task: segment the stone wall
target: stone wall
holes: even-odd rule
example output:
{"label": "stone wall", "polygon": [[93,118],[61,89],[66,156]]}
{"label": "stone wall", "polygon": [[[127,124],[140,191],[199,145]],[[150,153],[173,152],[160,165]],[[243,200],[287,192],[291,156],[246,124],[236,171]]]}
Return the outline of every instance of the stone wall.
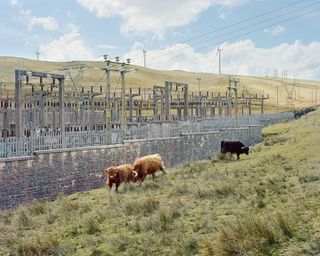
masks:
{"label": "stone wall", "polygon": [[78,148],[35,152],[34,156],[21,158],[0,159],[0,210],[13,208],[21,204],[29,203],[39,199],[54,199],[61,193],[68,194],[100,187],[104,186],[105,182],[105,178],[102,170],[107,166],[118,165],[126,163],[131,163],[138,157],[150,154],[157,153],[161,154],[165,163],[166,167],[172,167],[182,163],[206,158],[219,152],[221,140],[240,140],[248,146],[261,141],[261,126],[251,126],[244,128],[231,128],[213,132],[188,134],[177,137],[141,140],[135,140],[125,141],[122,145],[100,146],[85,148]]}

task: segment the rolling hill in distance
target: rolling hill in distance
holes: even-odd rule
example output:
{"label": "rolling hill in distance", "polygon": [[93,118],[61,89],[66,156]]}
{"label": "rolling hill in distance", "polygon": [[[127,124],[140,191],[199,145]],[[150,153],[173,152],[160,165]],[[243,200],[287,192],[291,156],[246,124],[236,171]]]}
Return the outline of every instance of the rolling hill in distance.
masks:
{"label": "rolling hill in distance", "polygon": [[[277,89],[278,87],[279,107],[279,111],[287,110],[286,106],[288,91],[292,91],[292,97],[294,100],[294,107],[299,108],[317,104],[320,100],[320,81],[315,81],[299,79],[293,89],[294,79],[286,79],[284,87],[281,76],[276,79],[269,77],[244,76],[228,74],[224,74],[189,72],[178,70],[158,70],[146,68],[140,66],[130,65],[135,71],[126,75],[126,88],[152,88],[154,85],[163,86],[166,81],[171,81],[190,84],[189,91],[197,93],[199,86],[197,78],[201,78],[200,83],[201,90],[204,95],[206,91],[213,92],[219,92],[222,94],[226,93],[230,77],[240,79],[240,84],[239,93],[246,93],[244,92],[263,94],[267,97],[268,93],[270,97],[265,103],[267,112],[275,112],[277,101]],[[13,90],[14,76],[14,70],[20,68],[23,70],[37,71],[64,74],[64,71],[59,70],[62,66],[85,65],[88,67],[84,70],[83,79],[78,83],[78,87],[105,86],[106,82],[106,78],[102,69],[106,64],[102,61],[80,61],[58,62],[42,61],[13,57],[0,57],[0,81],[5,88]],[[120,90],[120,76],[119,72],[111,72],[111,91]],[[73,71],[73,75],[77,76],[77,71]],[[67,86],[70,81],[66,81]]]}

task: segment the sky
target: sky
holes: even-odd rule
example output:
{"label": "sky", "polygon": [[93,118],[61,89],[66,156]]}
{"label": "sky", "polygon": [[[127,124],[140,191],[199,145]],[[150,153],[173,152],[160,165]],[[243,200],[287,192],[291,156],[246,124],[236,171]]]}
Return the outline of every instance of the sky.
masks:
{"label": "sky", "polygon": [[155,69],[180,70],[199,72],[218,73],[219,61],[216,49],[221,48],[221,72],[227,74],[267,76],[282,75],[284,71],[290,77],[296,76],[300,78],[320,80],[320,0],[314,0],[163,0],[159,1],[143,0],[63,0],[48,1],[44,0],[0,0],[0,56],[12,56],[36,59],[36,51],[40,51],[40,59],[52,61],[89,60],[102,60],[102,55],[108,54],[112,60],[117,56],[122,60],[131,59],[134,64],[143,65],[143,50],[147,50],[146,57],[147,67]]}

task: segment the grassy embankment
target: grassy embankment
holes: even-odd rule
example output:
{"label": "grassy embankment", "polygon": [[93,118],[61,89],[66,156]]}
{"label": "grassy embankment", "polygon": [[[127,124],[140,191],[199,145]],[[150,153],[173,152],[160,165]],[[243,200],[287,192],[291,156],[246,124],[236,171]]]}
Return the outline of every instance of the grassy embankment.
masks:
{"label": "grassy embankment", "polygon": [[104,188],[60,198],[53,202],[41,202],[0,214],[0,255],[197,255],[320,255],[320,247],[320,114],[319,110],[295,121],[277,125],[264,129],[264,141],[251,148],[252,152],[249,156],[241,156],[241,160],[218,157],[188,164],[168,170],[168,176],[158,174],[155,182],[149,178],[140,186],[135,184],[121,185],[119,193],[111,192]]}

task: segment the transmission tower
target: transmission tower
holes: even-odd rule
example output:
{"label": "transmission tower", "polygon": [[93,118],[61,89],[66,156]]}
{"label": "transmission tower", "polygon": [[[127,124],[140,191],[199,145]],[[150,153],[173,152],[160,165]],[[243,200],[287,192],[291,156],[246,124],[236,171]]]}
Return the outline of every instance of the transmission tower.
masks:
{"label": "transmission tower", "polygon": [[295,87],[297,82],[296,81],[296,74],[293,82],[287,82],[287,70],[284,70],[282,76],[282,84],[285,90],[286,94],[286,107],[289,109],[293,109],[294,107],[294,99],[293,95]]}
{"label": "transmission tower", "polygon": [[75,93],[78,97],[80,94],[80,90],[83,78],[84,71],[88,68],[88,66],[84,64],[79,64],[77,65],[69,65],[63,66],[58,69],[59,71],[63,71],[65,74],[66,79],[70,81],[68,85],[70,86],[71,91]]}

